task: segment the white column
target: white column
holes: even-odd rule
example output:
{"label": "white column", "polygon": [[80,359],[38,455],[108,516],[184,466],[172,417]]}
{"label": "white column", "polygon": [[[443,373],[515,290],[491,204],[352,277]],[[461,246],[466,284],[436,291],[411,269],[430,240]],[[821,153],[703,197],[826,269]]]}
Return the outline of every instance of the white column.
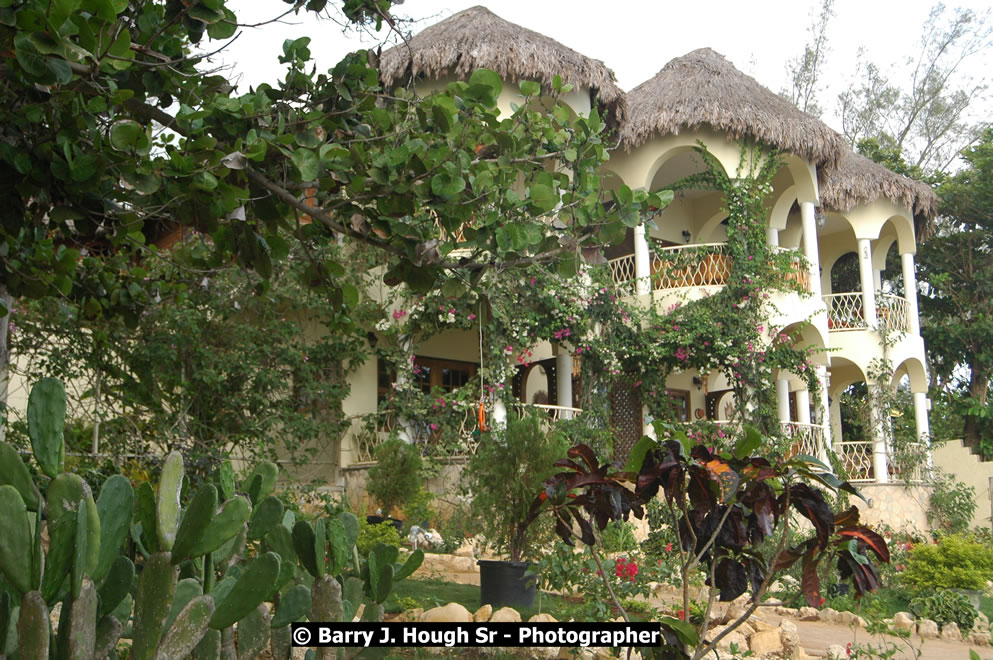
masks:
{"label": "white column", "polygon": [[917,284],[915,270],[915,262],[913,253],[903,253],[901,257],[904,283],[905,295],[908,307],[909,323],[909,331],[911,336],[920,336],[920,328]]}
{"label": "white column", "polygon": [[644,224],[639,224],[634,229],[635,266],[636,286],[636,292],[638,296],[647,295],[651,292],[650,273],[650,255],[648,242],[646,236],[646,230]]}
{"label": "white column", "polygon": [[921,443],[926,447],[927,453],[927,468],[930,470],[932,466],[932,458],[930,450],[930,435],[928,413],[928,401],[927,394],[923,392],[916,392],[914,395],[914,411],[917,436]]}
{"label": "white column", "polygon": [[887,426],[891,424],[888,411],[881,408],[877,390],[886,386],[867,383],[871,409],[870,419],[872,423],[873,459],[874,476],[876,483],[889,483],[888,467]]}
{"label": "white column", "polygon": [[814,214],[814,202],[800,202],[804,255],[810,264],[810,283],[812,294],[818,298],[822,295],[821,290],[821,278],[818,247]]}
{"label": "white column", "polygon": [[[830,379],[825,365],[818,365],[816,368],[816,374],[820,389],[819,404],[816,411],[816,422],[823,427],[823,433],[825,448],[832,448],[832,435],[831,430],[833,421],[832,416],[832,412],[829,405],[829,397],[828,392],[830,385]],[[838,405],[838,419],[839,439],[840,441],[840,405],[838,401],[834,401],[835,405]]]}
{"label": "white column", "polygon": [[797,411],[797,422],[804,424],[811,424],[809,392],[807,389],[801,389],[796,391],[795,396]]}
{"label": "white column", "polygon": [[779,240],[779,229],[772,227],[767,227],[767,242],[768,246],[773,247],[777,247],[780,245]]}
{"label": "white column", "polygon": [[780,422],[790,422],[789,395],[789,379],[780,378],[776,380],[775,386],[777,401],[777,414]]}
{"label": "white column", "polygon": [[507,426],[507,411],[505,403],[498,393],[496,395],[493,406],[493,426],[502,428]]}
{"label": "white column", "polygon": [[[572,379],[572,373],[573,367],[572,356],[565,347],[560,345],[556,357],[556,392],[558,405],[567,408],[571,408],[573,404]],[[561,411],[561,419],[571,419],[572,415],[571,411]]]}
{"label": "white column", "polygon": [[875,287],[871,254],[870,239],[858,239],[858,252],[863,303],[863,313],[866,324],[871,328],[875,328],[877,324],[875,293]]}

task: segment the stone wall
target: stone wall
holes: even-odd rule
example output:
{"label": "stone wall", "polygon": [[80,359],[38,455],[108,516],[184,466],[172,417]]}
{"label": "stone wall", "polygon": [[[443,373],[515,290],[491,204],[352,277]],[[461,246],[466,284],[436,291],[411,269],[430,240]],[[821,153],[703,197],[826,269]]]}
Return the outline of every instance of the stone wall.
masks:
{"label": "stone wall", "polygon": [[[462,458],[452,458],[440,464],[438,475],[425,483],[425,488],[436,496],[431,506],[438,512],[440,519],[447,519],[456,508],[465,503],[465,498],[459,494],[460,475],[468,459]],[[348,498],[352,511],[375,515],[378,505],[367,495],[366,486],[369,469],[376,463],[356,463],[343,469],[345,492]]]}
{"label": "stone wall", "polygon": [[872,526],[884,524],[896,530],[915,531],[922,534],[927,532],[929,528],[926,514],[929,502],[930,488],[923,486],[906,486],[903,482],[886,484],[856,484],[857,488],[862,492],[868,503],[856,497],[850,497],[851,502],[859,508],[862,522]]}

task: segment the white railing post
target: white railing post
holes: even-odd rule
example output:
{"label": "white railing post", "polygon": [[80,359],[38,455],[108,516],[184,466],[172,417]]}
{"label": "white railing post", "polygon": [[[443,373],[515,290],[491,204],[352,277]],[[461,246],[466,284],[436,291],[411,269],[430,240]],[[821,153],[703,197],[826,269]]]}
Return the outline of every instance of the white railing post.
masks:
{"label": "white railing post", "polygon": [[644,224],[639,224],[634,229],[636,292],[638,296],[648,295],[651,291],[650,273],[651,257],[649,250],[649,246],[646,237],[646,230]]}
{"label": "white railing post", "polygon": [[816,231],[816,224],[814,214],[814,202],[800,202],[804,255],[808,261],[810,270],[810,289],[814,296],[820,297],[822,292],[818,245]]}
{"label": "white railing post", "polygon": [[785,423],[790,421],[789,396],[789,380],[784,378],[776,379],[775,387],[777,402],[777,414],[779,421]]}
{"label": "white railing post", "polygon": [[820,390],[820,394],[816,412],[816,422],[820,424],[823,428],[823,441],[825,450],[832,447],[831,420],[831,414],[829,404],[829,396],[828,391],[830,383],[829,374],[825,365],[818,365],[815,369],[816,375]]}
{"label": "white railing post", "polygon": [[907,312],[909,333],[913,336],[920,336],[920,329],[917,284],[916,280],[914,256],[912,253],[905,253],[901,255],[905,294],[908,309]]}
{"label": "white railing post", "polygon": [[795,397],[797,412],[797,421],[804,424],[811,424],[809,392],[807,389],[800,389],[795,392]]}
{"label": "white railing post", "polygon": [[932,467],[932,457],[930,449],[930,435],[928,413],[928,400],[926,392],[915,392],[913,396],[914,398],[914,410],[916,431],[918,440],[927,453],[927,459],[926,464],[929,471]]}

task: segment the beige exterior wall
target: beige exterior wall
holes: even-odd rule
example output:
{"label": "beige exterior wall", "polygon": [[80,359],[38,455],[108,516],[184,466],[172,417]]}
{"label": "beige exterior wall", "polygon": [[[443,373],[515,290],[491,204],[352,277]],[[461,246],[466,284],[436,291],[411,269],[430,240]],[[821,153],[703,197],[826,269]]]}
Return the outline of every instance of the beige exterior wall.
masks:
{"label": "beige exterior wall", "polygon": [[978,527],[991,528],[991,507],[990,480],[993,476],[993,461],[983,462],[958,440],[949,440],[933,452],[934,466],[953,476],[959,481],[975,489],[977,507],[971,525]]}
{"label": "beige exterior wall", "polygon": [[926,514],[931,490],[923,486],[906,486],[902,482],[886,484],[857,484],[868,503],[856,497],[850,497],[850,502],[859,508],[861,523],[873,526],[886,525],[896,530],[913,531],[924,535],[929,529]]}

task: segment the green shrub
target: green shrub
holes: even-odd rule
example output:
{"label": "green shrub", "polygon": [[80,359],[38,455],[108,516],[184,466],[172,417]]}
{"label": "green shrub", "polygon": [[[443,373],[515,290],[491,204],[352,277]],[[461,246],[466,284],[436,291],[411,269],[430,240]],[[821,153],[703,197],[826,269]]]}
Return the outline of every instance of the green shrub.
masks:
{"label": "green shrub", "polygon": [[376,449],[375,456],[377,463],[368,472],[367,492],[381,505],[384,516],[389,516],[396,506],[401,509],[414,499],[422,488],[422,470],[423,464],[419,448],[396,438],[390,438]]}
{"label": "green shrub", "polygon": [[972,606],[964,595],[950,590],[940,590],[930,595],[914,598],[910,603],[911,611],[920,618],[927,618],[933,620],[942,626],[953,621],[962,629],[971,629],[978,613]]}
{"label": "green shrub", "polygon": [[392,546],[399,547],[403,544],[399,533],[393,524],[389,520],[378,524],[369,524],[365,518],[360,516],[359,519],[359,532],[356,544],[358,550],[361,556],[366,556],[378,543],[382,543]]}
{"label": "green shrub", "polygon": [[928,522],[932,529],[941,534],[962,534],[968,531],[976,508],[975,489],[957,480],[952,476],[943,474],[936,479],[929,501],[929,507],[927,513]]}
{"label": "green shrub", "polygon": [[932,545],[918,545],[911,551],[906,564],[908,568],[901,574],[901,580],[906,586],[921,591],[934,591],[940,589],[984,589],[987,580],[993,573],[993,549],[960,536],[949,536]]}
{"label": "green shrub", "polygon": [[625,552],[633,552],[639,550],[639,545],[634,535],[634,531],[635,527],[632,523],[621,520],[609,522],[607,526],[601,533],[601,538],[603,545],[604,551],[608,553]]}

